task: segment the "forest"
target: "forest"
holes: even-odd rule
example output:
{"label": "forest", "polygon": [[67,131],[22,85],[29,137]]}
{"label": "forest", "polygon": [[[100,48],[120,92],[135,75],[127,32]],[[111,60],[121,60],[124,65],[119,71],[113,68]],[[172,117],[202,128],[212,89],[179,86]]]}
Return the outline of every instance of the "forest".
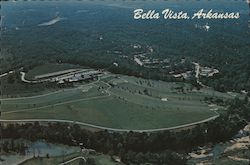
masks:
{"label": "forest", "polygon": [[[204,84],[220,91],[239,91],[243,90],[250,91],[250,59],[248,58],[250,50],[249,28],[247,23],[249,17],[247,13],[241,13],[240,19],[234,20],[184,20],[180,21],[152,20],[146,21],[133,19],[133,12],[132,8],[123,8],[101,5],[86,4],[82,5],[46,4],[40,6],[25,4],[14,6],[12,12],[4,8],[3,12],[5,13],[4,26],[1,37],[1,44],[0,73],[4,73],[10,70],[24,68],[24,70],[28,70],[40,64],[47,63],[65,63],[78,64],[94,68],[105,69],[112,72],[166,81],[187,81],[193,84],[193,80],[188,80],[176,79],[169,72],[181,73],[190,70],[194,70],[193,62],[197,62],[202,66],[219,69],[219,73],[212,77],[205,77],[201,79]],[[167,60],[166,66],[155,69],[137,65],[134,61],[134,55],[146,53],[148,48],[152,48],[152,52],[146,55],[147,57],[161,60]],[[215,3],[218,10],[229,10],[248,9],[245,4],[241,6],[239,1],[235,5]],[[55,13],[63,19],[55,24],[48,26],[37,26],[41,23],[49,20],[54,17]],[[186,12],[192,12],[197,9],[195,5],[182,4]],[[211,26],[209,31],[204,30],[205,25]],[[29,10],[22,12],[27,8],[35,13],[29,14]],[[181,59],[185,59],[186,63],[180,64]],[[164,5],[154,7],[160,10]],[[140,45],[140,48],[134,48],[134,45]],[[118,66],[113,65],[114,61]]]}

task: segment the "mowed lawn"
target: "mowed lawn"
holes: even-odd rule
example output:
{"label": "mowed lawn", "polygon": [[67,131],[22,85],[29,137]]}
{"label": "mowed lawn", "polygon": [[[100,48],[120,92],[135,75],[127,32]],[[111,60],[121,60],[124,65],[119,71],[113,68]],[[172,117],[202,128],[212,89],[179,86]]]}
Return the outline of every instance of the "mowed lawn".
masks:
{"label": "mowed lawn", "polygon": [[71,89],[52,94],[39,97],[8,100],[2,101],[3,112],[1,118],[4,119],[59,119],[77,121],[95,125],[113,128],[130,129],[148,129],[163,128],[187,124],[203,120],[216,115],[215,111],[211,111],[209,106],[203,101],[205,96],[215,96],[223,98],[230,98],[230,96],[224,93],[214,92],[211,90],[200,90],[202,91],[191,90],[191,85],[182,83],[170,83],[159,81],[148,80],[126,76],[113,76],[113,78],[105,79],[99,81],[93,84],[83,86],[76,89]]}
{"label": "mowed lawn", "polygon": [[97,86],[91,85],[84,85],[77,88],[60,90],[61,91],[53,92],[48,94],[35,96],[36,97],[27,97],[15,99],[8,99],[2,100],[2,111],[8,111],[28,109],[32,109],[41,108],[45,106],[51,106],[68,102],[87,99],[89,98],[101,96],[105,96],[105,93],[101,93],[98,89]]}

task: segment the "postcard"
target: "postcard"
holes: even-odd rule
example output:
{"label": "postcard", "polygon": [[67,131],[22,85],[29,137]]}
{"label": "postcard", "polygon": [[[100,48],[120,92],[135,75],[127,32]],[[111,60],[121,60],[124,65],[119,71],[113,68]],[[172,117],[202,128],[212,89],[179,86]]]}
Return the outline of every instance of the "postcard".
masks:
{"label": "postcard", "polygon": [[0,2],[0,134],[0,165],[168,165],[209,165],[238,164],[249,165],[250,161],[250,56],[250,0],[240,0],[199,0],[160,0],[156,1],[146,0],[52,0],[48,1],[38,0],[9,0]]}

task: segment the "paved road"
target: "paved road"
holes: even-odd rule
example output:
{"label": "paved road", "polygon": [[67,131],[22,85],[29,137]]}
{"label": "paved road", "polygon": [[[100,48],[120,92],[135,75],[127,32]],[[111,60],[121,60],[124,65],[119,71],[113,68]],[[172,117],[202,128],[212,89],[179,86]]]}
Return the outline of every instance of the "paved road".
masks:
{"label": "paved road", "polygon": [[193,62],[193,63],[195,66],[195,74],[196,72],[195,76],[198,84],[202,86],[204,86],[199,80],[200,69],[200,65],[197,63]]}
{"label": "paved road", "polygon": [[150,129],[125,129],[113,128],[102,126],[92,124],[81,122],[68,120],[52,119],[28,119],[14,120],[10,120],[0,119],[0,122],[37,122],[35,121],[42,122],[59,122],[68,123],[77,124],[89,127],[106,130],[110,131],[121,132],[127,132],[131,131],[138,132],[154,132],[161,131],[172,130],[192,126],[203,123],[216,119],[216,118],[220,116],[218,115],[211,117],[203,120],[187,124],[185,124],[177,126],[164,128]]}
{"label": "paved road", "polygon": [[195,72],[196,74],[195,75],[197,83],[203,87],[210,88],[211,88],[211,87],[204,85],[199,79],[200,71],[200,67],[199,63],[197,63],[193,62],[193,63],[195,66]]}
{"label": "paved road", "polygon": [[25,74],[27,73],[23,72],[20,72],[21,76],[21,80],[24,82],[29,83],[35,83],[44,82],[42,81],[32,81],[25,79]]}
{"label": "paved road", "polygon": [[9,74],[15,73],[13,72],[15,71],[10,71],[5,73],[4,73],[0,75],[0,78],[7,76]]}
{"label": "paved road", "polygon": [[83,159],[86,163],[86,159],[82,156],[78,156],[80,157],[76,157],[63,163],[58,164],[61,165],[65,165],[78,159]]}

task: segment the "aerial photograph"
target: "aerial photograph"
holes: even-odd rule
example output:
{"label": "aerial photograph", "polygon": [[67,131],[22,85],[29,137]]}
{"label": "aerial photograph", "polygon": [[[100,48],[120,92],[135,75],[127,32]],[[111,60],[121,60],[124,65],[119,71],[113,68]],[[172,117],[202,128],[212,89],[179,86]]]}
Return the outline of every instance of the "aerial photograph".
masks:
{"label": "aerial photograph", "polygon": [[0,1],[0,165],[250,165],[250,0],[158,0],[32,0]]}

